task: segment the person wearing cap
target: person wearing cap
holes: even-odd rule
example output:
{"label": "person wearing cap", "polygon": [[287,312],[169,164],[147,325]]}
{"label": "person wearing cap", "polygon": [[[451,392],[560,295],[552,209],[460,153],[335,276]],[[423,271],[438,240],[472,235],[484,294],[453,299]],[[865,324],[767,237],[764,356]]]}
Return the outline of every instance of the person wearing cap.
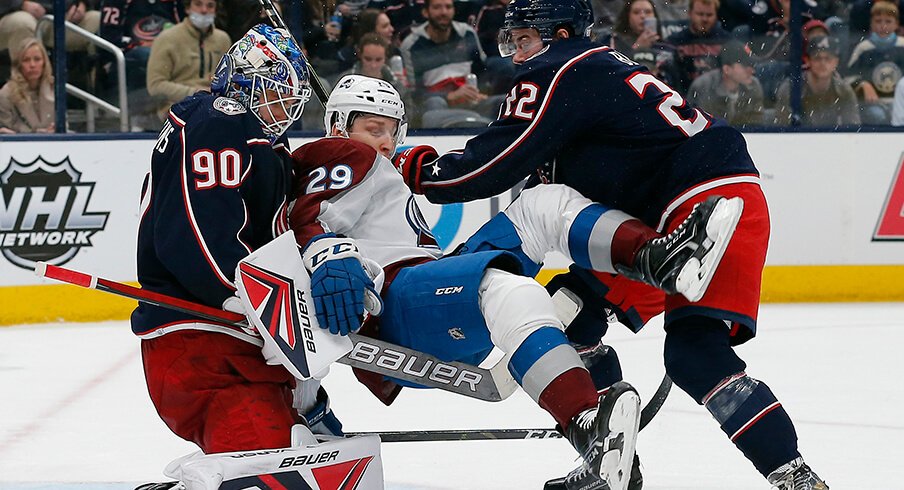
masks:
{"label": "person wearing cap", "polygon": [[688,91],[687,99],[690,104],[697,105],[714,115],[724,118],[733,126],[754,126],[763,124],[763,90],[760,83],[753,73],[754,60],[747,45],[736,41],[732,41],[724,45],[719,56],[720,67],[703,74],[692,83]]}
{"label": "person wearing cap", "polygon": [[[850,86],[843,81],[837,71],[840,54],[840,42],[832,37],[823,36],[811,38],[807,46],[807,54],[809,61],[808,70],[803,73],[802,100],[802,125],[809,126],[859,125],[861,121],[856,97]],[[785,80],[780,86],[777,93],[775,125],[788,125],[791,121],[790,98],[791,80]]]}

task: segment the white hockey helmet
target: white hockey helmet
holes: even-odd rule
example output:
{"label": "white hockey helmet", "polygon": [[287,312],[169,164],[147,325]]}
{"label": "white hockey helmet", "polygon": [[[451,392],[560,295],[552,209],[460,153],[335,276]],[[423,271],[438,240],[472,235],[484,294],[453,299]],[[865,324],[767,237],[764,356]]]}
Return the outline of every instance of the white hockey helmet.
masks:
{"label": "white hockey helmet", "polygon": [[407,134],[407,123],[404,104],[397,90],[389,82],[361,75],[347,75],[338,81],[336,86],[331,93],[326,104],[324,124],[328,135],[334,127],[347,136],[347,129],[352,123],[355,114],[360,113],[370,114],[388,117],[397,121],[397,128],[394,137],[394,142],[397,147],[403,143]]}
{"label": "white hockey helmet", "polygon": [[[304,104],[309,100],[312,92],[309,80],[309,71],[299,48],[287,31],[259,24],[252,28],[230,48],[220,61],[211,84],[211,93],[236,99],[251,112],[260,122],[265,134],[274,139],[283,134],[302,114]],[[265,90],[276,92],[276,96],[271,98],[265,96]]]}

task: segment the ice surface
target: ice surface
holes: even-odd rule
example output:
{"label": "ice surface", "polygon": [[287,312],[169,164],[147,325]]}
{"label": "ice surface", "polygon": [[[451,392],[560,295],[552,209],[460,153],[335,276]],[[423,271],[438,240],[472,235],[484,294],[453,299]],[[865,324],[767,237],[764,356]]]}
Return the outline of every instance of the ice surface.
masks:
{"label": "ice surface", "polygon": [[[168,461],[196,449],[170,433],[157,417],[145,392],[138,342],[124,321],[92,324],[51,324],[0,328],[0,490],[123,490],[145,481],[164,481],[162,469]],[[748,363],[748,374],[767,382],[794,419],[805,459],[835,490],[904,489],[901,477],[904,395],[904,352],[904,304],[867,304],[765,305],[761,308],[758,337],[737,350]],[[546,479],[564,474],[576,464],[574,452],[564,440],[500,441],[384,444],[382,451],[388,489],[540,489]],[[638,446],[647,490],[716,489],[769,489],[768,484],[726,439],[708,413],[675,387],[658,416],[640,435]],[[551,419],[520,392],[495,405],[433,390],[404,390],[394,405],[386,408],[355,381],[347,367],[337,365],[325,382],[335,410],[350,431],[463,428],[552,427]],[[661,357],[663,334],[660,324],[651,324],[638,336],[613,326],[607,341],[617,348],[628,380],[646,397],[654,391],[663,373]]]}

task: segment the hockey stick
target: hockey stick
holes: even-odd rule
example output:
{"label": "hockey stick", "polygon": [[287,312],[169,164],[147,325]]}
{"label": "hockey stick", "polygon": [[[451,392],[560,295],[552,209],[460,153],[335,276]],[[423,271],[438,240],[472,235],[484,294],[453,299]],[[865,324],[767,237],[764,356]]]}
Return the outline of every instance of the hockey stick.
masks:
{"label": "hockey stick", "polygon": [[[347,437],[366,435],[378,435],[383,442],[421,442],[454,441],[514,440],[549,439],[562,439],[562,434],[554,428],[515,428],[511,429],[485,429],[451,430],[398,431],[384,432],[379,431],[369,432],[352,432],[346,433]],[[668,375],[664,375],[663,379],[656,391],[641,411],[639,426],[639,430],[643,430],[658,412],[666,399],[670,390],[672,382]]]}
{"label": "hockey stick", "polygon": [[272,1],[273,0],[258,0],[274,27],[285,30],[294,43],[299,47],[301,56],[307,67],[310,73],[310,83],[313,91],[318,100],[325,109],[326,104],[329,95],[326,90],[321,79],[316,73],[313,67],[302,50],[302,45],[295,40]]}
{"label": "hockey stick", "polygon": [[[503,361],[488,369],[457,362],[445,362],[428,354],[379,340],[351,333],[349,337],[353,344],[352,350],[336,362],[425,386],[439,389],[486,401],[501,401],[513,393],[518,387]],[[175,310],[209,320],[246,328],[248,324],[244,315],[214,308],[84,273],[38,261],[35,270],[36,275],[79,286],[119,295],[157,306]]]}

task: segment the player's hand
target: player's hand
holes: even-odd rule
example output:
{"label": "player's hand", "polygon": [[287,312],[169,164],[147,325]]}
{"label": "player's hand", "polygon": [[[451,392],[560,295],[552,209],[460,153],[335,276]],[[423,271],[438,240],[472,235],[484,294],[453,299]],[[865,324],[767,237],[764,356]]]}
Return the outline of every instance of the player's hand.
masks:
{"label": "player's hand", "polygon": [[313,237],[302,253],[305,265],[311,274],[311,293],[317,318],[321,328],[328,329],[332,334],[345,335],[355,332],[360,328],[364,311],[364,298],[366,289],[371,291],[371,297],[379,298],[372,280],[363,267],[357,246],[352,239],[338,237],[330,233]]}
{"label": "player's hand", "polygon": [[402,176],[407,186],[416,194],[421,194],[420,183],[421,168],[426,164],[434,161],[438,158],[438,154],[434,148],[428,145],[419,145],[405,150],[396,156],[393,163]]}

